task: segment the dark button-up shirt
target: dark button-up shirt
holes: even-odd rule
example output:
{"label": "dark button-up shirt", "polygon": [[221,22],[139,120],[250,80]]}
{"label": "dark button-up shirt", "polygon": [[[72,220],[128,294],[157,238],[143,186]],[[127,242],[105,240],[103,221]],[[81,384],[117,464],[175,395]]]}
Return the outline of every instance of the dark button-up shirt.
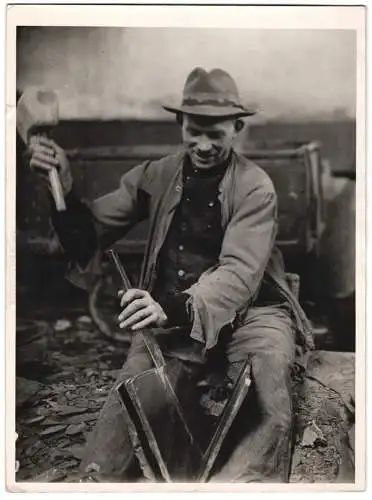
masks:
{"label": "dark button-up shirt", "polygon": [[199,280],[202,273],[217,263],[223,238],[223,232],[221,222],[221,207],[218,197],[218,187],[228,166],[224,164],[206,170],[198,169],[193,167],[188,157],[186,156],[183,169],[183,191],[181,200],[176,210],[159,256],[157,268],[157,277],[154,288],[153,295],[162,305],[171,324],[187,322],[186,303],[188,295],[181,293]]}
{"label": "dark button-up shirt", "polygon": [[[188,295],[182,292],[198,281],[203,272],[217,264],[223,239],[223,231],[221,221],[221,206],[218,196],[218,187],[228,166],[227,162],[212,168],[202,169],[194,168],[187,155],[183,167],[183,193],[174,215],[164,243],[159,255],[157,270],[157,277],[153,291],[153,295],[162,306],[168,317],[169,324],[187,324],[192,320],[187,316],[186,305]],[[256,304],[261,306],[282,302],[283,298],[265,275],[257,297]]]}

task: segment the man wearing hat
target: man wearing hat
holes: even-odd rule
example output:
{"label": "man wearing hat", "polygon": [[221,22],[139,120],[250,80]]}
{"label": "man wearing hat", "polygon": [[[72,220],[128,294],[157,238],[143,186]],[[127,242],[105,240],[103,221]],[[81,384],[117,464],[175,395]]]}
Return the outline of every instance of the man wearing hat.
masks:
{"label": "man wearing hat", "polygon": [[[91,275],[99,272],[100,252],[117,240],[139,221],[149,218],[149,238],[138,289],[132,289],[120,295],[121,307],[118,318],[120,327],[135,331],[141,328],[181,326],[180,342],[195,350],[205,359],[222,345],[228,364],[227,375],[233,384],[247,358],[251,359],[260,418],[254,425],[248,425],[250,414],[245,415],[247,425],[227,461],[213,473],[213,481],[288,481],[292,423],[290,372],[296,354],[304,354],[312,345],[310,326],[303,311],[287,285],[281,256],[275,245],[277,226],[277,197],[271,180],[261,168],[235,152],[233,142],[243,125],[242,119],[255,113],[241,105],[235,81],[222,69],[195,68],[186,79],[182,104],[178,107],[163,106],[175,115],[181,127],[184,146],[180,152],[155,161],[147,161],[123,175],[118,189],[94,201],[90,207],[81,202],[74,189],[67,158],[62,149],[50,140],[41,138],[34,148],[30,166],[45,169],[58,165],[66,199],[67,211],[59,212],[52,208],[52,219],[62,245],[74,264],[74,282],[86,287]],[[133,462],[133,452],[125,418],[114,385],[90,439],[81,465],[82,471],[97,470],[105,477],[120,481],[128,478]],[[128,357],[118,378],[119,382],[150,367],[148,357],[139,336],[134,336]]]}

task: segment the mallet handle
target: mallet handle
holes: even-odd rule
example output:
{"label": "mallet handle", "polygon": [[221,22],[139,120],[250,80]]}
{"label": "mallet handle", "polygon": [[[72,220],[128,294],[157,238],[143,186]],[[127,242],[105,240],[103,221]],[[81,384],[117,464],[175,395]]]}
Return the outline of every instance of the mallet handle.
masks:
{"label": "mallet handle", "polygon": [[49,171],[49,179],[53,197],[55,202],[57,211],[62,211],[66,210],[66,206],[62,187],[57,169],[55,167]]}

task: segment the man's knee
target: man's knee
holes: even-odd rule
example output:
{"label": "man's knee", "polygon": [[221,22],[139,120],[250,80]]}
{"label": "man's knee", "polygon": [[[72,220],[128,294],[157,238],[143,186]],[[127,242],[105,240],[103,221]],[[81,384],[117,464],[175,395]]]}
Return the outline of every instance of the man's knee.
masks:
{"label": "man's knee", "polygon": [[269,353],[267,354],[258,354],[252,357],[252,373],[253,383],[258,400],[262,413],[271,419],[273,426],[280,428],[288,428],[292,420],[291,376],[292,359],[284,353]]}
{"label": "man's knee", "polygon": [[288,404],[286,399],[286,404],[281,404],[272,411],[273,406],[269,406],[265,412],[264,410],[264,415],[270,424],[270,428],[279,433],[283,432],[285,433],[291,429],[293,421],[293,417],[292,408],[291,404]]}
{"label": "man's knee", "polygon": [[283,386],[289,391],[293,363],[293,359],[287,352],[269,352],[267,353],[260,353],[251,356],[252,371],[252,375],[256,384],[273,391],[272,397],[278,397],[275,393],[276,390],[280,391]]}
{"label": "man's knee", "polygon": [[134,336],[128,355],[118,375],[115,384],[115,388],[130,377],[137,375],[153,367],[153,363],[150,355],[145,345],[140,336]]}
{"label": "man's knee", "polygon": [[262,352],[247,354],[239,361],[229,363],[228,376],[232,381],[236,381],[243,367],[247,361],[251,364],[251,373],[254,379],[259,378],[265,374],[265,380],[278,381],[279,383],[288,381],[293,367],[293,357],[290,352],[280,350],[276,351],[268,350],[267,354]]}
{"label": "man's knee", "polygon": [[252,357],[257,359],[265,367],[275,373],[279,372],[284,374],[289,372],[293,363],[294,359],[291,352],[286,350],[280,350],[278,347],[278,350],[268,349],[267,353],[260,353]]}
{"label": "man's knee", "polygon": [[271,314],[262,314],[258,309],[250,312],[245,323],[234,332],[231,340],[227,348],[228,357],[230,362],[240,361],[254,355],[269,356],[278,356],[277,360],[272,361],[276,363],[285,362],[293,363],[295,356],[295,343],[294,326],[291,318],[282,312],[274,312]]}

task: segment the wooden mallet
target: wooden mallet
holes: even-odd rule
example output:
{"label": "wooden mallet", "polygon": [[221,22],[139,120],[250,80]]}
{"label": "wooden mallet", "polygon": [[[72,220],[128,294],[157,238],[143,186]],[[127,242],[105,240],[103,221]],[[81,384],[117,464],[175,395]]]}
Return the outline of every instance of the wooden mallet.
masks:
{"label": "wooden mallet", "polygon": [[[31,136],[40,135],[48,136],[52,127],[58,124],[59,111],[58,108],[58,99],[56,93],[52,90],[37,88],[28,88],[22,94],[17,104],[16,124],[19,135],[27,146],[30,144]],[[62,187],[57,168],[52,168],[48,173],[52,194],[58,211],[64,211],[66,208]]]}

